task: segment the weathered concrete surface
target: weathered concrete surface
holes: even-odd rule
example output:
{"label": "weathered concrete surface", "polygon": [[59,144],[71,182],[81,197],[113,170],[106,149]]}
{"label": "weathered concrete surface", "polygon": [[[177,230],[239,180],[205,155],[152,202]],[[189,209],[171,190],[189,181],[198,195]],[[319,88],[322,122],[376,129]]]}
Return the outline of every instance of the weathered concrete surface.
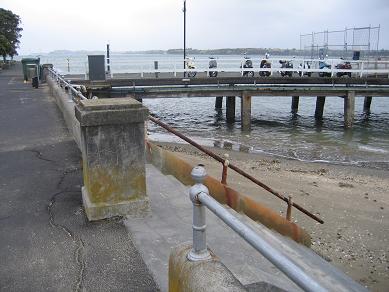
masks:
{"label": "weathered concrete surface", "polygon": [[[147,165],[148,191],[150,198],[152,214],[145,218],[128,217],[125,223],[133,236],[135,244],[162,290],[167,290],[167,280],[168,268],[167,263],[171,249],[181,243],[192,241],[192,204],[189,198],[189,190],[174,178],[164,176],[152,166]],[[288,291],[300,291],[298,287],[281,272],[262,256],[211,212],[207,211],[207,242],[209,247],[221,261],[243,285],[255,283],[266,282]],[[269,242],[279,249],[284,255],[292,259],[304,270],[319,281],[321,285],[330,291],[367,291],[364,288],[308,248],[276,233],[271,231],[262,225],[254,222],[246,216],[238,213],[226,207],[235,216],[248,225]]]}
{"label": "weathered concrete surface", "polygon": [[81,150],[81,133],[80,126],[78,121],[75,117],[74,110],[75,112],[75,104],[72,99],[71,95],[64,90],[51,78],[48,76],[46,78],[50,94],[55,100],[61,112],[66,123],[67,127],[72,134],[74,139],[78,146]]}
{"label": "weathered concrete surface", "polygon": [[132,99],[113,98],[109,99],[83,100],[76,106],[76,118],[80,122],[81,132],[81,145],[83,161],[83,170],[84,186],[82,190],[84,207],[89,220],[97,220],[119,216],[124,216],[133,212],[142,213],[147,213],[149,209],[149,203],[146,193],[145,168],[145,161],[144,122],[148,116],[148,110],[140,103]]}
{"label": "weathered concrete surface", "polygon": [[0,291],[156,291],[157,287],[139,254],[132,243],[130,236],[119,220],[114,220],[89,223],[83,211],[81,201],[81,190],[82,176],[80,168],[81,154],[69,133],[54,100],[49,96],[47,86],[32,90],[31,84],[23,84],[21,68],[0,71],[0,255]]}
{"label": "weathered concrete surface", "polygon": [[218,259],[211,251],[211,260],[193,262],[188,260],[187,255],[192,248],[192,244],[181,244],[173,249],[170,255],[169,262],[169,292],[194,291],[209,291],[220,292],[224,291],[233,292],[243,292],[247,291],[245,288],[223,264]]}
{"label": "weathered concrete surface", "polygon": [[[164,176],[156,168],[148,164],[146,168],[148,193],[150,200],[152,213],[145,218],[139,218],[129,215],[125,224],[133,236],[134,242],[162,291],[168,291],[168,262],[171,249],[182,243],[192,241],[192,204],[189,198],[189,190],[172,176]],[[242,239],[211,212],[207,211],[207,242],[210,248],[221,261],[243,285],[265,281],[277,286],[292,291],[299,291],[299,288]],[[248,217],[234,213],[244,220]]]}

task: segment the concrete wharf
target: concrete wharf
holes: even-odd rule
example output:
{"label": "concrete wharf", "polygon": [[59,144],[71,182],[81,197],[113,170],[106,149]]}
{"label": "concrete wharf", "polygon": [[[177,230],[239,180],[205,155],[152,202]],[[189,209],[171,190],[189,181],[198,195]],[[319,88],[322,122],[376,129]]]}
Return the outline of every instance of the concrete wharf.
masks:
{"label": "concrete wharf", "polygon": [[196,78],[124,78],[108,79],[103,81],[73,80],[75,84],[84,85],[88,90],[90,96],[107,97],[132,97],[138,100],[145,98],[216,97],[215,104],[216,109],[222,108],[223,102],[223,97],[226,97],[226,122],[234,122],[236,97],[240,98],[241,106],[242,130],[246,131],[251,129],[251,101],[252,97],[269,96],[292,96],[291,107],[291,113],[298,113],[300,96],[316,96],[315,118],[319,120],[323,118],[326,96],[338,96],[344,99],[344,128],[351,128],[354,120],[355,102],[355,97],[360,96],[365,97],[364,106],[364,112],[369,113],[373,95],[389,97],[389,79],[381,77],[303,77],[271,77],[267,78],[259,77],[226,77],[210,78],[206,77]]}

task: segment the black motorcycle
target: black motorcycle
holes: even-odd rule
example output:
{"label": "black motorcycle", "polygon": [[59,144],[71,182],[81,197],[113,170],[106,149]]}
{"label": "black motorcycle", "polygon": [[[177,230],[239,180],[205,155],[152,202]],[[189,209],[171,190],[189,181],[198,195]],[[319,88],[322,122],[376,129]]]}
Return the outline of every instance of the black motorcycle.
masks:
{"label": "black motorcycle", "polygon": [[[291,61],[281,60],[278,62],[281,64],[281,68],[290,69],[294,68],[293,67],[293,65]],[[283,77],[285,76],[292,77],[293,72],[291,71],[280,71],[281,76]]]}
{"label": "black motorcycle", "polygon": [[[271,64],[268,60],[264,59],[263,59],[260,64],[260,68],[271,68]],[[263,77],[267,77],[271,75],[271,72],[269,71],[261,71],[260,70],[259,75]]]}
{"label": "black motorcycle", "polygon": [[[243,65],[242,64],[240,68],[249,69],[253,68],[252,60],[248,57],[245,57],[245,59]],[[254,75],[254,71],[243,71],[243,74],[241,75],[248,77],[253,77]]]}
{"label": "black motorcycle", "polygon": [[[217,61],[214,59],[216,58],[210,57],[209,65],[209,69],[215,69],[216,67],[217,69]],[[212,71],[210,70],[209,73],[209,77],[217,77],[218,73],[217,71]]]}

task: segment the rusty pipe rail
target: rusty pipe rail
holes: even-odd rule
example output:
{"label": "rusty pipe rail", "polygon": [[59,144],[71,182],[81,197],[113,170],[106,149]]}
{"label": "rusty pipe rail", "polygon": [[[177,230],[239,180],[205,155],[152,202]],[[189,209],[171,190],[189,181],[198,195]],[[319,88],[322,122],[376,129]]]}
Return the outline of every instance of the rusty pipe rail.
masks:
{"label": "rusty pipe rail", "polygon": [[[310,217],[323,225],[324,221],[301,206],[273,189],[260,181],[251,175],[242,170],[236,166],[228,162],[226,166],[233,170],[274,195],[288,204],[294,207],[306,215]],[[226,160],[213,152],[207,149],[191,139],[154,117],[150,115],[149,118],[151,121],[158,125],[177,136],[190,144],[206,154],[224,165],[225,165]]]}

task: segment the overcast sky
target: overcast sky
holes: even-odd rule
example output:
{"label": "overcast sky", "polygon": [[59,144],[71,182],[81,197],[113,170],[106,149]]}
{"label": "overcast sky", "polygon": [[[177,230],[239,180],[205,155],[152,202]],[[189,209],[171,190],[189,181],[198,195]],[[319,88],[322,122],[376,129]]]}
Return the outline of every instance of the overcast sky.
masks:
{"label": "overcast sky", "polygon": [[[119,0],[97,1],[75,0],[58,1],[54,0],[0,0],[0,7],[11,10],[22,18],[23,33],[20,54],[26,54],[34,52],[47,52],[60,49],[79,50],[104,50],[105,44],[109,41],[113,51],[179,48],[183,48],[183,0]],[[187,0],[187,47],[198,48],[261,47],[300,48],[300,34],[315,31],[342,29],[346,27],[377,25],[381,24],[380,47],[389,49],[389,0],[293,0]]]}

